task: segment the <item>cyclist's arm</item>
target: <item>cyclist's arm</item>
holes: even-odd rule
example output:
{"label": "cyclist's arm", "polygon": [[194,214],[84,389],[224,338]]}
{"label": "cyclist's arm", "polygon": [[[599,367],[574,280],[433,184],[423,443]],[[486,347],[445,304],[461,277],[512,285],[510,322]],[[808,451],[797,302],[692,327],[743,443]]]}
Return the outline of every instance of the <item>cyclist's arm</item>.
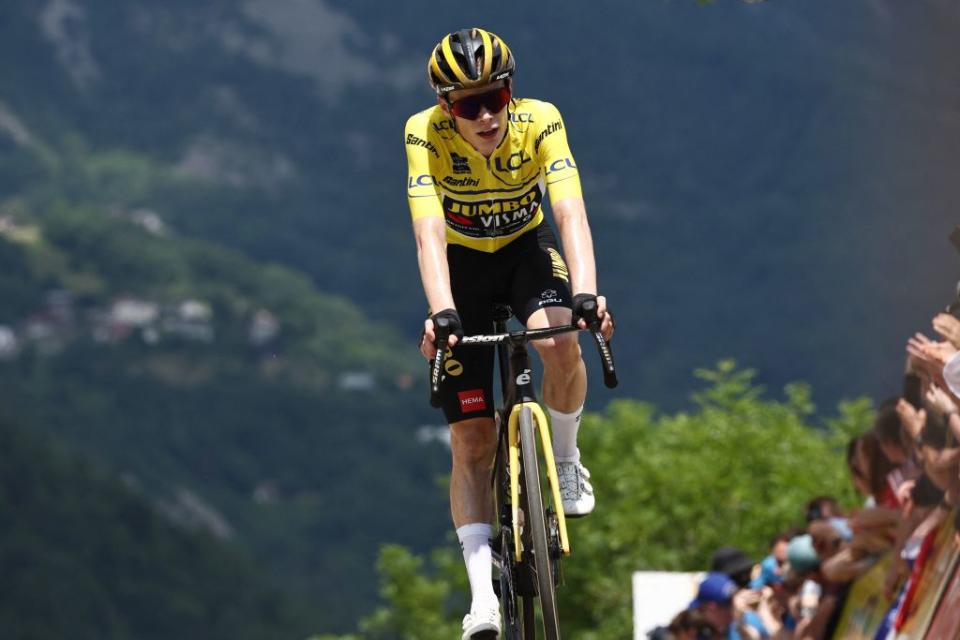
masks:
{"label": "cyclist's arm", "polygon": [[[409,119],[405,128],[406,150],[408,169],[407,192],[417,250],[418,262],[425,295],[432,313],[454,307],[446,254],[446,228],[440,195],[433,178],[432,160],[439,157],[435,146],[426,144],[429,138],[426,120],[424,114],[417,114]],[[425,356],[432,357],[434,340],[433,323],[428,319],[425,323],[425,340],[421,347]],[[456,336],[451,336],[450,345],[456,343]]]}
{"label": "cyclist's arm", "polygon": [[[418,262],[424,290],[431,313],[455,308],[450,285],[449,271],[446,254],[445,222],[443,218],[435,217],[422,217],[414,220],[413,225],[417,248]],[[428,318],[424,323],[423,339],[420,345],[421,353],[428,359],[432,359],[436,351],[434,345],[436,338],[432,319]],[[455,335],[449,335],[448,346],[454,346],[458,340]]]}
{"label": "cyclist's arm", "polygon": [[[580,293],[597,294],[596,270],[592,239],[583,199],[578,197],[564,199],[552,204],[554,217],[560,236],[571,280],[571,290],[574,295]],[[597,314],[601,321],[601,331],[607,341],[613,336],[613,324],[607,309],[605,296],[597,295]],[[585,322],[580,320],[581,327],[586,328]]]}
{"label": "cyclist's arm", "polygon": [[[558,110],[551,103],[541,103],[542,114],[539,120],[541,128],[538,134],[536,152],[546,173],[546,180],[553,212],[571,279],[571,293],[597,294],[596,269],[592,239],[579,180],[579,173],[568,144],[564,124]],[[606,299],[602,296],[597,296],[598,315],[601,320],[601,331],[608,340],[612,335],[613,326],[606,308]]]}
{"label": "cyclist's arm", "polygon": [[592,239],[583,199],[579,197],[564,199],[552,204],[553,215],[557,226],[571,279],[571,289],[573,294],[582,293],[597,294],[595,262]]}
{"label": "cyclist's arm", "polygon": [[446,254],[445,222],[443,218],[435,217],[421,217],[413,221],[414,234],[416,238],[418,262],[424,291],[431,311],[435,312],[449,308],[455,308],[451,291],[449,272]]}

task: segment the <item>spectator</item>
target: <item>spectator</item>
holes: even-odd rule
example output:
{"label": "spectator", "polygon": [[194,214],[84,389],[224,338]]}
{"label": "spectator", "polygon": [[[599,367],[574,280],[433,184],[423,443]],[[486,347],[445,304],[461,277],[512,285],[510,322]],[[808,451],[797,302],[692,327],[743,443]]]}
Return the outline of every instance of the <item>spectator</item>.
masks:
{"label": "spectator", "polygon": [[[907,342],[909,380],[904,386],[908,399],[894,398],[881,403],[871,429],[851,439],[847,448],[847,463],[854,486],[865,499],[863,508],[845,512],[832,496],[816,496],[805,505],[806,531],[798,535],[790,530],[771,539],[768,555],[757,565],[740,549],[724,546],[714,553],[711,570],[699,585],[697,598],[657,638],[724,638],[821,640],[832,636],[849,583],[872,566],[880,554],[890,552],[893,558],[883,589],[891,604],[887,623],[909,612],[910,586],[918,584],[918,564],[909,580],[911,563],[922,562],[921,543],[934,540],[953,509],[960,505],[960,318],[940,313],[932,322],[942,341],[936,342],[918,333]],[[952,515],[956,544],[960,547],[960,508]]]}
{"label": "spectator", "polygon": [[847,460],[854,485],[858,492],[866,498],[865,506],[899,507],[899,503],[887,480],[888,474],[895,468],[893,463],[885,456],[876,432],[871,430],[853,438],[848,444],[847,455]]}
{"label": "spectator", "polygon": [[952,414],[958,410],[952,399],[936,385],[932,384],[925,396],[926,406],[930,408],[929,413],[925,407],[917,408],[902,400],[898,403],[897,410],[908,434],[914,442],[916,451],[920,458],[923,471],[941,490],[953,490],[954,496],[957,490],[957,471],[960,464],[960,452],[953,437],[952,429],[947,429],[948,422],[955,420]]}
{"label": "spectator", "polygon": [[828,496],[817,496],[809,501],[806,506],[806,521],[809,522],[841,515],[841,509],[835,498]]}
{"label": "spectator", "polygon": [[721,547],[715,551],[712,560],[711,571],[725,574],[733,580],[740,589],[745,587],[750,583],[755,562],[746,556],[743,551],[735,547]]}
{"label": "spectator", "polygon": [[927,422],[921,435],[921,447],[925,441],[926,432],[930,431],[930,438],[941,446],[931,445],[936,451],[930,451],[926,448],[922,449],[925,468],[933,481],[946,492],[947,505],[956,506],[960,500],[960,448],[950,426],[950,422],[955,422],[958,409],[957,405],[947,392],[933,384],[925,396],[926,404],[929,409]]}
{"label": "spectator", "polygon": [[902,505],[907,492],[911,489],[920,471],[914,459],[912,443],[903,425],[897,407],[898,399],[892,399],[882,403],[875,420],[873,430],[876,435],[881,451],[895,467],[886,474],[886,480],[892,492],[887,506],[898,506]]}
{"label": "spectator", "polygon": [[[652,640],[666,639],[671,640],[699,640],[718,639],[722,637],[720,633],[706,618],[702,613],[695,609],[688,609],[678,613],[666,628],[659,628],[647,636]],[[661,635],[655,635],[657,631],[662,631]]]}
{"label": "spectator", "polygon": [[790,588],[797,590],[797,596],[793,599],[792,612],[797,621],[794,637],[800,640],[818,640],[824,637],[829,623],[837,610],[837,596],[835,590],[826,580],[820,571],[820,559],[813,545],[813,538],[807,533],[791,539],[787,550],[789,569],[785,577],[785,584]]}
{"label": "spectator", "polygon": [[725,574],[717,572],[711,572],[706,575],[699,585],[696,598],[690,603],[688,609],[696,612],[709,622],[712,628],[723,637],[729,633],[729,629],[734,620],[733,609],[733,598],[738,589],[736,583]]}
{"label": "spectator", "polygon": [[738,588],[736,583],[726,574],[719,572],[709,572],[699,584],[697,596],[688,608],[701,614],[723,638],[731,640],[757,640],[770,638],[770,634],[767,630],[760,615],[754,609],[761,604],[760,594],[754,591]]}
{"label": "spectator", "polygon": [[[753,589],[760,589],[766,586],[782,584],[784,569],[787,562],[787,550],[789,542],[796,534],[796,530],[789,530],[774,537],[769,546],[770,552],[761,562],[756,577],[752,579],[749,586]],[[813,513],[812,506],[808,503],[807,515]],[[817,515],[823,512],[816,510]]]}

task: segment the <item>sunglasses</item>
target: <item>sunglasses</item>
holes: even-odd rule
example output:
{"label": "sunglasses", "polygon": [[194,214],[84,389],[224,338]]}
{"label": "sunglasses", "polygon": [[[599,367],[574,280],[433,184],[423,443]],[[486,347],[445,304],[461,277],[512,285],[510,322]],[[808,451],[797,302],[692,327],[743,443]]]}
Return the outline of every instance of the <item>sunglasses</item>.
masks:
{"label": "sunglasses", "polygon": [[480,115],[481,109],[485,108],[493,114],[499,113],[508,103],[513,95],[508,85],[482,93],[474,94],[448,103],[453,114],[458,117],[469,120],[476,120]]}

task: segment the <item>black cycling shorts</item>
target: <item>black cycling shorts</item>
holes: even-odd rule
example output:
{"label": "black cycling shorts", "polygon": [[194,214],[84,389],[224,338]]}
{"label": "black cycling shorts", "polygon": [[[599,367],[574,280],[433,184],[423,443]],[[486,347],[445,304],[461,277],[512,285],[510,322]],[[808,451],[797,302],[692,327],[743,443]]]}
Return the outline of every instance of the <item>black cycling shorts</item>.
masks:
{"label": "black cycling shorts", "polygon": [[[540,308],[556,306],[571,308],[571,297],[567,267],[559,251],[552,229],[544,222],[492,254],[456,245],[447,245],[447,255],[454,303],[461,319],[465,335],[488,334],[493,330],[492,308],[495,303],[508,303],[518,321],[524,324],[533,312]],[[492,417],[494,413],[493,386],[494,346],[454,346],[445,364],[445,373],[441,386],[442,409],[449,423],[477,417]]]}

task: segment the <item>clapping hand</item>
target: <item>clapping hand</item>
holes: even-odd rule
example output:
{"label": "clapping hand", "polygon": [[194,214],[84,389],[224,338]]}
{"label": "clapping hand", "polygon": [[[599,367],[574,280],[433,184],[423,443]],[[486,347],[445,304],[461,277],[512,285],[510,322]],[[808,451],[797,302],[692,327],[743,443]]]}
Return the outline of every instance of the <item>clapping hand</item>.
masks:
{"label": "clapping hand", "polygon": [[908,402],[901,398],[896,405],[896,411],[903,425],[912,440],[917,440],[920,436],[926,421],[926,411],[923,409],[916,409]]}
{"label": "clapping hand", "polygon": [[937,414],[944,416],[952,412],[956,412],[958,408],[951,396],[942,389],[935,385],[931,385],[925,396],[928,404]]}
{"label": "clapping hand", "polygon": [[933,320],[933,327],[936,332],[947,341],[956,349],[960,350],[960,320],[951,314],[945,313],[940,313]]}
{"label": "clapping hand", "polygon": [[927,378],[938,382],[942,382],[942,373],[944,365],[957,353],[957,349],[949,342],[934,342],[921,333],[917,333],[908,340],[906,349],[909,355],[909,366],[924,374]]}

